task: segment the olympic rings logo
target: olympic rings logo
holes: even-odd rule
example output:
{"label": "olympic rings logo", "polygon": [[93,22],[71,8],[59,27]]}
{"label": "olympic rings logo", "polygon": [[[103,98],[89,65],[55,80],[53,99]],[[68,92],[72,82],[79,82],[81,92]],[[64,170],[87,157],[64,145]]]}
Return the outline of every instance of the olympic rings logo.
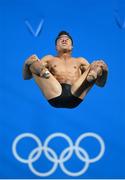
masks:
{"label": "olympic rings logo", "polygon": [[[99,160],[103,155],[105,151],[105,145],[103,139],[98,135],[95,133],[90,132],[82,134],[77,138],[77,139],[74,145],[70,137],[63,133],[54,133],[48,136],[45,141],[43,145],[41,141],[36,135],[35,135],[31,133],[24,133],[17,136],[13,142],[12,147],[12,152],[16,159],[22,163],[28,164],[28,166],[32,173],[36,175],[36,176],[45,177],[49,176],[55,172],[58,166],[59,165],[61,169],[66,175],[75,177],[83,175],[87,170],[91,162],[92,163],[93,163]],[[38,146],[30,152],[30,153],[27,159],[25,159],[19,156],[19,155],[17,152],[17,146],[20,140],[24,139],[22,138],[31,138],[36,142]],[[90,158],[89,155],[86,150],[81,147],[80,146],[81,141],[88,137],[91,137],[96,139],[99,142],[100,146],[100,150],[99,154],[95,157],[94,158]],[[40,157],[43,152],[44,152],[47,159],[53,163],[53,165],[51,169],[49,171],[45,172],[40,172],[35,169],[33,165],[33,163],[37,161]],[[66,162],[70,159],[73,154],[74,151],[79,160],[82,160],[80,161],[84,162],[84,166],[80,171],[76,172],[72,172],[67,169],[64,164]],[[49,146],[50,141],[55,138],[63,138],[68,142],[69,146],[62,151],[59,157],[57,155],[55,151],[51,148]]]}

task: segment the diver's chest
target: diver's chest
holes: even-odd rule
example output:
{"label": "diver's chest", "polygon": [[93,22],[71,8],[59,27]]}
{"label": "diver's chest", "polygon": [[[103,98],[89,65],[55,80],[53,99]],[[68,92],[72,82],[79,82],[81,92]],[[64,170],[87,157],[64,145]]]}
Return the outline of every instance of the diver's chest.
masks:
{"label": "diver's chest", "polygon": [[50,68],[55,69],[59,68],[57,69],[64,69],[62,68],[67,69],[73,69],[71,68],[76,69],[78,68],[78,66],[77,62],[71,61],[61,61],[57,62],[58,61],[50,63]]}

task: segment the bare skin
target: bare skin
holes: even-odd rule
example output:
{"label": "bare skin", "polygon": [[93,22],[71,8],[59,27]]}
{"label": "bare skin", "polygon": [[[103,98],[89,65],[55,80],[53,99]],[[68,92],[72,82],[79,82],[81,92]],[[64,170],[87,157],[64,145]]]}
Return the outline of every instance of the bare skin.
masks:
{"label": "bare skin", "polygon": [[[81,98],[79,99],[84,99],[85,96],[95,83],[99,86],[102,87],[104,86],[107,78],[108,69],[106,64],[101,60],[95,61],[91,64],[90,65],[86,59],[81,57],[79,58],[74,58],[71,56],[72,50],[72,45],[71,41],[68,36],[64,35],[63,35],[58,39],[56,48],[58,53],[56,57],[49,55],[46,56],[41,59],[42,60],[36,61],[38,58],[34,55],[30,56],[27,61],[25,61],[23,72],[23,75],[24,79],[29,79],[33,77],[46,99],[49,100],[53,98],[57,97],[61,95],[62,89],[61,84],[63,83],[70,84],[71,86],[71,93],[75,96]],[[48,72],[49,74],[46,78],[44,75],[45,72]]]}

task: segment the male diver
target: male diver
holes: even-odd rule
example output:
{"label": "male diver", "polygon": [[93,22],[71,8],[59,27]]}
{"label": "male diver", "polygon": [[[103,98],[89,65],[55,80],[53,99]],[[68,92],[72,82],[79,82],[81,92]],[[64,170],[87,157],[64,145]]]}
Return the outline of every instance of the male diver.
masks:
{"label": "male diver", "polygon": [[25,61],[23,69],[23,78],[26,80],[30,79],[33,77],[35,81],[39,87],[45,97],[52,106],[58,108],[74,108],[78,106],[83,100],[88,92],[93,86],[95,84],[103,88],[105,84],[107,79],[108,72],[108,68],[104,61],[103,60],[99,60],[93,61],[90,65],[89,63],[85,58],[81,57],[75,58],[71,56],[72,54],[73,44],[73,40],[69,33],[65,31],[61,31],[58,35],[55,41],[56,48],[57,52],[57,56],[48,55],[44,57],[40,60],[35,54],[31,56]]}

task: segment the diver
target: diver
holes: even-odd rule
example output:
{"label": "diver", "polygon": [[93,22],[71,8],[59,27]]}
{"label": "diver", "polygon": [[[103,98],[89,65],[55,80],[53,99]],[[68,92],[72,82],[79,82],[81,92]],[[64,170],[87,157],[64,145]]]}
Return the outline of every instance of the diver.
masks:
{"label": "diver", "polygon": [[74,108],[78,106],[84,99],[87,94],[94,84],[98,85],[100,87],[104,87],[105,84],[107,79],[108,72],[108,68],[106,64],[103,60],[98,60],[94,61],[90,64],[85,58],[81,57],[72,57],[73,44],[73,40],[71,36],[68,32],[64,31],[61,31],[58,35],[55,41],[56,48],[57,52],[57,56],[47,55],[41,59],[40,59],[35,55],[30,56],[25,62],[23,68],[23,76],[24,80],[27,80],[33,78],[39,87],[43,94],[47,100],[53,107],[60,108]]}

